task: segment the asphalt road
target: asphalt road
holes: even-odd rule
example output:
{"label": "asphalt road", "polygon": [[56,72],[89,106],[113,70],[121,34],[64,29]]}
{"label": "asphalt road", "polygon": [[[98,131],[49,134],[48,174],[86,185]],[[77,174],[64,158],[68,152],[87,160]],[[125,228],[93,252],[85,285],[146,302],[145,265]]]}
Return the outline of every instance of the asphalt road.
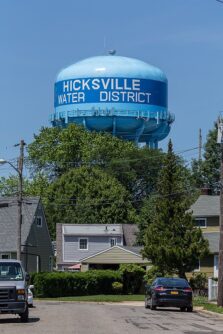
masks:
{"label": "asphalt road", "polygon": [[43,334],[47,333],[58,334],[134,334],[140,333],[149,334],[169,333],[167,334],[200,334],[204,333],[209,334],[223,333],[223,317],[196,312],[190,313],[167,309],[162,309],[155,311],[145,309],[140,303],[131,305],[95,303],[35,302],[36,307],[30,310],[30,319],[29,323],[21,323],[17,316],[5,315],[0,315],[0,334]]}

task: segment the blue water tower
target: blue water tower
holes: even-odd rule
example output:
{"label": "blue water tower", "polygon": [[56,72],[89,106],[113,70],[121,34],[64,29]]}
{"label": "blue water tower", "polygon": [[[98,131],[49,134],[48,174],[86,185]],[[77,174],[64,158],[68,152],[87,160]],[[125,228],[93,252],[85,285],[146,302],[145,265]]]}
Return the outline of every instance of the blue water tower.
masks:
{"label": "blue water tower", "polygon": [[168,111],[168,83],[165,74],[159,69],[142,61],[136,59],[111,55],[88,58],[76,63],[64,69],[58,74],[55,86],[55,98],[54,102],[55,110],[51,117],[51,122],[53,126],[60,126],[65,127],[71,123],[83,125],[88,131],[102,131],[110,133],[122,139],[135,141],[137,144],[143,142],[152,148],[158,148],[158,142],[165,138],[170,132],[171,125],[174,120],[174,115]]}

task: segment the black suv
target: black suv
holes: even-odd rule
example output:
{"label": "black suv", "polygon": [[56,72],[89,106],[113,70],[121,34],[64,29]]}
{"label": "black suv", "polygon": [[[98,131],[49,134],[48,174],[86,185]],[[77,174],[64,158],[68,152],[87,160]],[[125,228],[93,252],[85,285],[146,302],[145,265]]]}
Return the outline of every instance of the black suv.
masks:
{"label": "black suv", "polygon": [[192,312],[193,310],[192,294],[192,290],[187,280],[180,278],[167,278],[163,277],[159,278],[156,278],[151,285],[145,285],[146,290],[145,299],[145,308],[149,308],[154,311],[157,307],[179,307],[181,311],[185,311]]}

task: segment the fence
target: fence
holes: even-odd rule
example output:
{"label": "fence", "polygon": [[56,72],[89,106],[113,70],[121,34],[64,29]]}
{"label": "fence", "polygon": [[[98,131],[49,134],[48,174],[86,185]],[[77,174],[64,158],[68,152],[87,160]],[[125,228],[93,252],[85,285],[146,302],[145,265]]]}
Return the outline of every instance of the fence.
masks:
{"label": "fence", "polygon": [[212,278],[208,278],[208,300],[211,301],[216,301],[217,299],[217,294],[218,282]]}

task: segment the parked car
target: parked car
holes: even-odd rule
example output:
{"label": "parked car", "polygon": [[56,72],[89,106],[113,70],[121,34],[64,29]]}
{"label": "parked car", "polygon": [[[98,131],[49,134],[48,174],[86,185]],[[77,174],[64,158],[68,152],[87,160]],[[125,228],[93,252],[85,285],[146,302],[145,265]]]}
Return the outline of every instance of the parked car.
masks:
{"label": "parked car", "polygon": [[151,285],[146,285],[145,302],[145,308],[149,308],[154,311],[158,307],[179,307],[181,311],[186,311],[191,312],[193,311],[192,290],[187,280],[180,278],[168,278],[162,277],[154,280]]}
{"label": "parked car", "polygon": [[29,317],[28,300],[28,282],[30,278],[28,274],[27,274],[22,266],[21,261],[15,260],[6,260],[0,259],[0,314],[18,314],[20,317],[22,322],[28,322]]}
{"label": "parked car", "polygon": [[28,305],[29,307],[33,307],[33,294],[29,286],[28,291]]}

